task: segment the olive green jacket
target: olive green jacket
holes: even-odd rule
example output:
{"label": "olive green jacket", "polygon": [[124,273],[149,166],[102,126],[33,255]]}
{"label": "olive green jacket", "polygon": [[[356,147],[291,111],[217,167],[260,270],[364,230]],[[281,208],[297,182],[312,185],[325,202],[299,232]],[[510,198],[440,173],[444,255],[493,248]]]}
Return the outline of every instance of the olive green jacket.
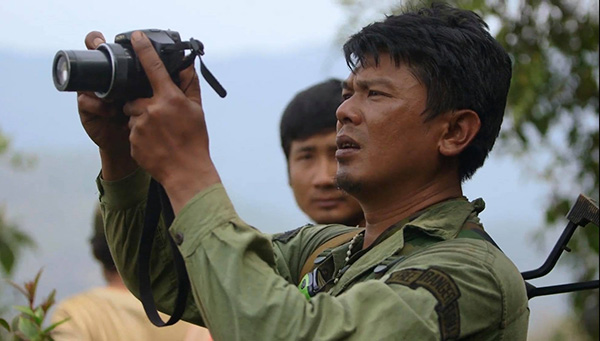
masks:
{"label": "olive green jacket", "polygon": [[[456,238],[467,219],[478,223],[477,212],[483,209],[481,201],[470,203],[463,199],[449,200],[426,209],[418,217],[395,228],[354,262],[334,286],[308,300],[297,287],[302,267],[311,254],[330,237],[356,229],[339,225],[307,226],[281,235],[269,236],[248,225],[238,217],[222,185],[216,184],[196,195],[179,213],[169,230],[159,229],[154,242],[151,262],[154,297],[160,310],[166,313],[172,311],[175,297],[176,279],[167,238],[169,233],[176,242],[185,261],[190,280],[193,297],[189,297],[184,319],[208,327],[215,340],[430,340],[453,339],[492,340],[526,340],[529,313],[524,283],[517,269],[503,253],[487,241],[471,238]],[[131,291],[139,298],[136,262],[144,214],[149,175],[140,170],[126,178],[112,183],[97,179],[108,242],[117,267]],[[343,266],[347,244],[333,250],[337,270]],[[374,273],[374,269],[391,258],[395,260],[383,275]],[[431,240],[423,244],[423,238],[412,238],[416,234]],[[410,238],[420,242],[410,244]]]}

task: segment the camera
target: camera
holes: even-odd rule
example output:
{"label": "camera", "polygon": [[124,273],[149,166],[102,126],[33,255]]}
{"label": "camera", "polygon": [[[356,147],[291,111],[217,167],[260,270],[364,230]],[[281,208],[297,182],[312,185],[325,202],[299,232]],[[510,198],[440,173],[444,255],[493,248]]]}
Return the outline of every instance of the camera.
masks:
{"label": "camera", "polygon": [[[133,49],[131,42],[131,34],[135,31],[130,31],[116,35],[113,44],[103,43],[94,50],[61,50],[57,52],[53,60],[52,73],[55,87],[60,91],[93,91],[98,97],[116,100],[128,100],[152,96],[152,90],[142,66]],[[190,64],[185,65],[184,53],[179,33],[175,31],[155,29],[141,30],[149,39],[175,83],[179,83],[179,71]]]}

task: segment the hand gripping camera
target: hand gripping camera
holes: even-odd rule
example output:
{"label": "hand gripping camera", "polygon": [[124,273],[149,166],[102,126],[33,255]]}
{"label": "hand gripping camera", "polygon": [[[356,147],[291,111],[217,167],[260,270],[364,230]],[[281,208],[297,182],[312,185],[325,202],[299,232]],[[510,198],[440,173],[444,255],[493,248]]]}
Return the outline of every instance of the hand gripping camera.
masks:
{"label": "hand gripping camera", "polygon": [[[152,90],[141,64],[136,56],[131,43],[131,35],[133,31],[117,34],[113,44],[105,43],[98,46],[96,50],[61,50],[56,53],[53,63],[52,72],[55,87],[60,91],[93,91],[98,97],[116,100],[128,100],[152,96]],[[154,29],[141,30],[148,37],[175,83],[179,84],[179,72],[191,65],[197,56],[200,60],[200,69],[201,73],[208,83],[221,97],[225,97],[226,93],[224,89],[206,67],[202,61],[201,57],[204,53],[202,43],[192,38],[187,42],[182,42],[179,33],[175,31]],[[184,50],[192,50],[188,55],[184,55]]]}
{"label": "hand gripping camera", "polygon": [[[116,35],[114,44],[105,43],[98,46],[96,50],[84,50],[80,51],[62,50],[57,52],[53,61],[52,74],[55,87],[60,91],[93,91],[100,98],[123,101],[152,96],[152,89],[141,64],[136,56],[131,43],[131,31]],[[151,179],[148,192],[148,197],[143,230],[139,245],[138,268],[140,297],[145,311],[150,321],[157,326],[171,325],[181,318],[185,309],[187,296],[189,291],[189,280],[183,259],[173,240],[169,239],[178,278],[177,294],[174,309],[168,321],[164,322],[158,313],[153,297],[149,272],[151,247],[161,211],[166,227],[172,223],[174,216],[167,194],[162,185],[155,180]],[[179,84],[179,72],[193,64],[196,56],[200,61],[200,70],[202,75],[219,96],[226,97],[226,91],[206,67],[200,57],[204,54],[202,42],[192,38],[187,42],[182,42],[178,32],[167,30],[147,29],[142,31],[149,39],[174,82]],[[184,50],[192,50],[186,56]]]}

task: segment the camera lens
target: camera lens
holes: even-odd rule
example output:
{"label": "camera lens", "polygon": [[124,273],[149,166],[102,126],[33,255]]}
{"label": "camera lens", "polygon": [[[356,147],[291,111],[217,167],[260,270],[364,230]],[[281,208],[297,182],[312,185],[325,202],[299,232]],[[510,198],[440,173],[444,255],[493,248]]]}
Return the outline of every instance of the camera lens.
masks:
{"label": "camera lens", "polygon": [[54,59],[52,70],[55,87],[60,91],[93,91],[99,98],[134,98],[141,97],[149,91],[149,85],[145,79],[141,67],[137,67],[133,54],[125,47],[119,44],[111,44],[103,43],[95,50],[62,50],[57,52]]}
{"label": "camera lens", "polygon": [[63,55],[59,55],[56,64],[56,80],[59,85],[62,86],[68,81],[69,76],[68,63],[66,59]]}
{"label": "camera lens", "polygon": [[60,91],[84,91],[107,92],[110,88],[113,70],[112,62],[108,53],[103,50],[83,50],[79,51],[67,50],[62,50],[57,52],[53,64],[53,80],[56,88]]}

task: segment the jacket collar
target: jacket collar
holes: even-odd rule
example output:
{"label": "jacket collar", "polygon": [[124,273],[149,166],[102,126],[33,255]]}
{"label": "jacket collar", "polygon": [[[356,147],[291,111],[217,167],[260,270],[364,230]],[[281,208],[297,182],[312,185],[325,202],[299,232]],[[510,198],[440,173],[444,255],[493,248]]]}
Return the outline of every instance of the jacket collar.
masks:
{"label": "jacket collar", "polygon": [[445,240],[452,239],[456,237],[467,219],[471,216],[476,217],[485,207],[485,202],[480,198],[470,202],[464,197],[444,201],[429,207],[420,212],[417,217],[411,220],[403,226],[405,240],[408,236],[416,231],[422,232],[430,236]]}
{"label": "jacket collar", "polygon": [[[421,233],[443,240],[452,239],[459,233],[466,220],[472,217],[476,219],[477,214],[483,210],[485,205],[482,199],[477,199],[470,203],[466,198],[462,197],[443,201],[433,205],[400,222],[393,225],[384,232],[369,249],[364,255],[357,259],[341,278],[337,286],[333,288],[331,294],[336,295],[340,293],[359,276],[365,271],[375,266],[385,259],[392,256],[404,248],[411,238]],[[333,252],[345,253],[347,249],[340,247]]]}

